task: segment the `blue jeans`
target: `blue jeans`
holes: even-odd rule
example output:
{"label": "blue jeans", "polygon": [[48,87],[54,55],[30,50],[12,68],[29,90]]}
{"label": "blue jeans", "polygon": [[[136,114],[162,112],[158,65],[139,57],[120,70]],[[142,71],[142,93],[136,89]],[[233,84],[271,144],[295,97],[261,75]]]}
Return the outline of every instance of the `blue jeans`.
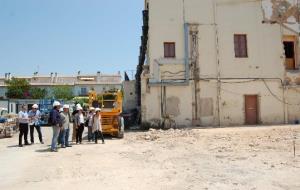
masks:
{"label": "blue jeans", "polygon": [[51,146],[51,150],[55,150],[57,147],[57,142],[60,131],[60,127],[58,126],[52,126],[53,132],[53,136]]}
{"label": "blue jeans", "polygon": [[63,129],[61,132],[61,136],[60,139],[61,137],[60,141],[62,146],[69,146],[69,135],[70,129]]}
{"label": "blue jeans", "polygon": [[61,140],[62,136],[62,130],[60,130],[58,138],[58,145],[62,144]]}
{"label": "blue jeans", "polygon": [[94,135],[92,131],[92,126],[88,126],[88,140],[91,141],[89,140],[94,140]]}

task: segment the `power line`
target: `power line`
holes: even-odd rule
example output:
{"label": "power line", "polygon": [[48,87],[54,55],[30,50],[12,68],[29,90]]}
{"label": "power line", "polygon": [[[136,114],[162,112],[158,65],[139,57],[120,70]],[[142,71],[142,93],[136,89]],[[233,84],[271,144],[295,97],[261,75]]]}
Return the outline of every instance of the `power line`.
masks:
{"label": "power line", "polygon": [[300,104],[291,104],[287,102],[286,102],[278,97],[278,96],[273,93],[269,87],[264,79],[262,80],[264,83],[264,84],[272,96],[279,101],[287,105],[296,106],[296,105],[300,105]]}
{"label": "power line", "polygon": [[[284,101],[275,94],[270,88],[266,82],[265,79],[261,79],[263,82],[269,93],[277,100],[282,103],[287,104],[285,105],[296,106],[300,106],[300,103],[296,104],[292,104]],[[226,89],[225,89],[221,87],[220,90],[222,90],[222,91],[236,95],[243,95],[245,94],[233,91]],[[213,88],[217,88],[217,87],[209,85],[209,86]],[[246,82],[252,82],[250,81],[243,81]],[[258,80],[254,80],[252,81],[256,81]],[[231,83],[235,83],[237,82],[233,82]],[[209,81],[208,79],[207,81]],[[222,83],[224,83],[223,81]]]}

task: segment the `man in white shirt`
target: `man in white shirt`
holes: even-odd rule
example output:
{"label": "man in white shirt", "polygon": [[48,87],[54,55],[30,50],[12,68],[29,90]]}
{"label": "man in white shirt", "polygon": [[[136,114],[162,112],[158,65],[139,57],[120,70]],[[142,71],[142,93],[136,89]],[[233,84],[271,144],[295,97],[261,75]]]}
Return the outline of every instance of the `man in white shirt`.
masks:
{"label": "man in white shirt", "polygon": [[75,116],[75,118],[74,122],[76,126],[76,144],[81,144],[82,142],[82,137],[84,129],[84,120],[83,111],[82,107],[79,107],[77,108],[78,112]]}
{"label": "man in white shirt", "polygon": [[22,140],[23,135],[24,137],[24,144],[27,145],[31,145],[28,142],[27,138],[28,134],[28,129],[29,119],[27,111],[27,107],[24,105],[23,104],[21,110],[18,115],[19,127],[19,132],[20,130],[19,137],[19,147],[23,147]]}
{"label": "man in white shirt", "polygon": [[35,104],[32,106],[32,110],[29,111],[28,114],[30,121],[30,132],[31,144],[34,144],[34,127],[37,130],[39,139],[41,144],[44,144],[42,137],[41,129],[40,124],[41,113],[40,112],[38,109],[38,105],[36,104]]}

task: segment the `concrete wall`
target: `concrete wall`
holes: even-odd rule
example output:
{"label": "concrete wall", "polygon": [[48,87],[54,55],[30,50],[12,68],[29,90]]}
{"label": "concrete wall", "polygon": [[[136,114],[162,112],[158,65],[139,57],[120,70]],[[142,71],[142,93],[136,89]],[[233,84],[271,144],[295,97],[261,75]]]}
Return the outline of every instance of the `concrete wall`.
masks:
{"label": "concrete wall", "polygon": [[[194,23],[199,24],[199,49],[200,75],[205,76],[216,77],[217,73],[217,49],[219,53],[221,77],[277,77],[282,78],[284,72],[283,61],[283,47],[281,43],[281,35],[279,25],[262,24],[263,14],[260,2],[234,1],[244,3],[225,3],[228,1],[220,1],[221,3],[217,3],[215,7],[217,27],[214,24],[214,5],[212,0],[187,0],[184,5],[182,0],[166,0],[162,1],[156,0],[150,0],[149,3],[149,38],[148,53],[149,57],[150,71],[152,77],[159,77],[154,67],[157,65],[156,60],[163,63],[161,70],[167,70],[171,68],[165,65],[172,64],[172,71],[175,72],[173,68],[178,68],[177,71],[182,70],[182,66],[184,57],[184,31],[183,27],[184,23]],[[235,58],[234,53],[234,34],[247,34],[248,48],[248,58]],[[163,58],[163,42],[176,42],[176,59],[167,59]],[[216,46],[216,31],[218,34],[218,46]],[[275,68],[270,71],[269,67]]]}
{"label": "concrete wall", "polygon": [[293,87],[289,87],[287,90],[287,98],[286,102],[287,104],[288,118],[288,122],[291,123],[295,123],[296,120],[300,121],[300,88],[299,86],[295,86]]}
{"label": "concrete wall", "polygon": [[176,87],[172,86],[166,86],[165,92],[166,92],[165,100],[165,105],[162,106],[162,93],[163,89],[160,87],[151,87],[151,92],[142,96],[142,113],[143,121],[156,121],[163,117],[161,108],[164,107],[166,115],[170,116],[170,118],[174,119],[178,125],[187,125],[185,126],[191,125],[192,121],[192,114],[191,116],[192,108],[192,100],[190,99],[191,89],[189,86],[180,86]]}
{"label": "concrete wall", "polygon": [[[277,124],[284,123],[284,104],[277,99],[283,100],[283,88],[281,88],[281,81],[276,81],[270,80],[265,83],[261,81],[236,83],[226,83],[221,85],[221,98],[220,102],[221,124],[226,126],[231,125],[236,125],[245,124],[245,95],[258,95],[258,119],[260,124]],[[271,92],[268,91],[267,87],[270,88]]]}
{"label": "concrete wall", "polygon": [[[263,24],[263,13],[259,2],[252,2],[240,1],[241,3],[219,3],[216,8],[217,14],[218,31],[219,35],[220,65],[221,77],[262,77],[283,78],[284,72],[284,61],[283,57],[284,53],[281,38],[280,26],[278,25]],[[234,34],[247,34],[248,58],[235,58],[234,51]]]}
{"label": "concrete wall", "polygon": [[129,111],[136,108],[137,106],[137,102],[136,98],[135,87],[136,81],[124,81],[123,84],[123,110],[125,111]]}
{"label": "concrete wall", "polygon": [[[145,70],[142,76],[142,121],[162,120],[163,116],[161,112],[162,107],[167,107],[165,113],[171,115],[178,125],[191,125],[195,116],[194,108],[197,103],[200,125],[208,126],[225,125],[240,125],[245,123],[245,95],[259,95],[259,124],[273,124],[284,123],[287,112],[284,103],[285,99],[281,82],[285,78],[284,57],[284,51],[281,39],[283,34],[278,24],[266,24],[262,22],[264,18],[261,1],[231,0],[184,0],[148,0],[149,4],[149,38],[147,55],[148,59],[149,71]],[[195,88],[193,79],[187,86],[176,86],[166,85],[166,94],[165,105],[161,104],[163,88],[159,84],[151,85],[152,82],[160,82],[164,79],[172,79],[172,77],[163,75],[167,72],[176,73],[184,71],[185,46],[184,27],[185,23],[198,25],[198,64],[200,79],[199,85]],[[234,52],[234,34],[247,34],[248,58],[236,58]],[[176,58],[164,58],[163,42],[176,42]],[[221,82],[218,86],[217,79],[219,74]],[[184,75],[180,75],[173,78],[182,78]],[[195,91],[200,94],[196,98]],[[262,79],[266,79],[264,84]],[[191,36],[188,41],[191,42]]]}

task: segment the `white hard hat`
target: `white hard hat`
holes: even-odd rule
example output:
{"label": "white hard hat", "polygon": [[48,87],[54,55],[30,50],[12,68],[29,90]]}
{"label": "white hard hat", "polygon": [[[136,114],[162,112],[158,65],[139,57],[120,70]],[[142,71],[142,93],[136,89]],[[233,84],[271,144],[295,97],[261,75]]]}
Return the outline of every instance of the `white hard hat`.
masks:
{"label": "white hard hat", "polygon": [[82,110],[84,109],[80,106],[76,108],[77,111]]}
{"label": "white hard hat", "polygon": [[92,110],[96,110],[95,109],[94,107],[90,107],[91,112]]}
{"label": "white hard hat", "polygon": [[63,107],[63,109],[69,109],[70,106],[67,104],[66,103]]}
{"label": "white hard hat", "polygon": [[53,106],[53,107],[58,106],[62,105],[59,103],[61,102],[55,101],[54,101]]}
{"label": "white hard hat", "polygon": [[77,105],[76,103],[76,108],[80,107],[82,106],[78,103]]}
{"label": "white hard hat", "polygon": [[96,108],[95,111],[97,112],[102,110],[100,108]]}
{"label": "white hard hat", "polygon": [[38,105],[36,104],[35,104],[31,107],[37,109],[38,109]]}

